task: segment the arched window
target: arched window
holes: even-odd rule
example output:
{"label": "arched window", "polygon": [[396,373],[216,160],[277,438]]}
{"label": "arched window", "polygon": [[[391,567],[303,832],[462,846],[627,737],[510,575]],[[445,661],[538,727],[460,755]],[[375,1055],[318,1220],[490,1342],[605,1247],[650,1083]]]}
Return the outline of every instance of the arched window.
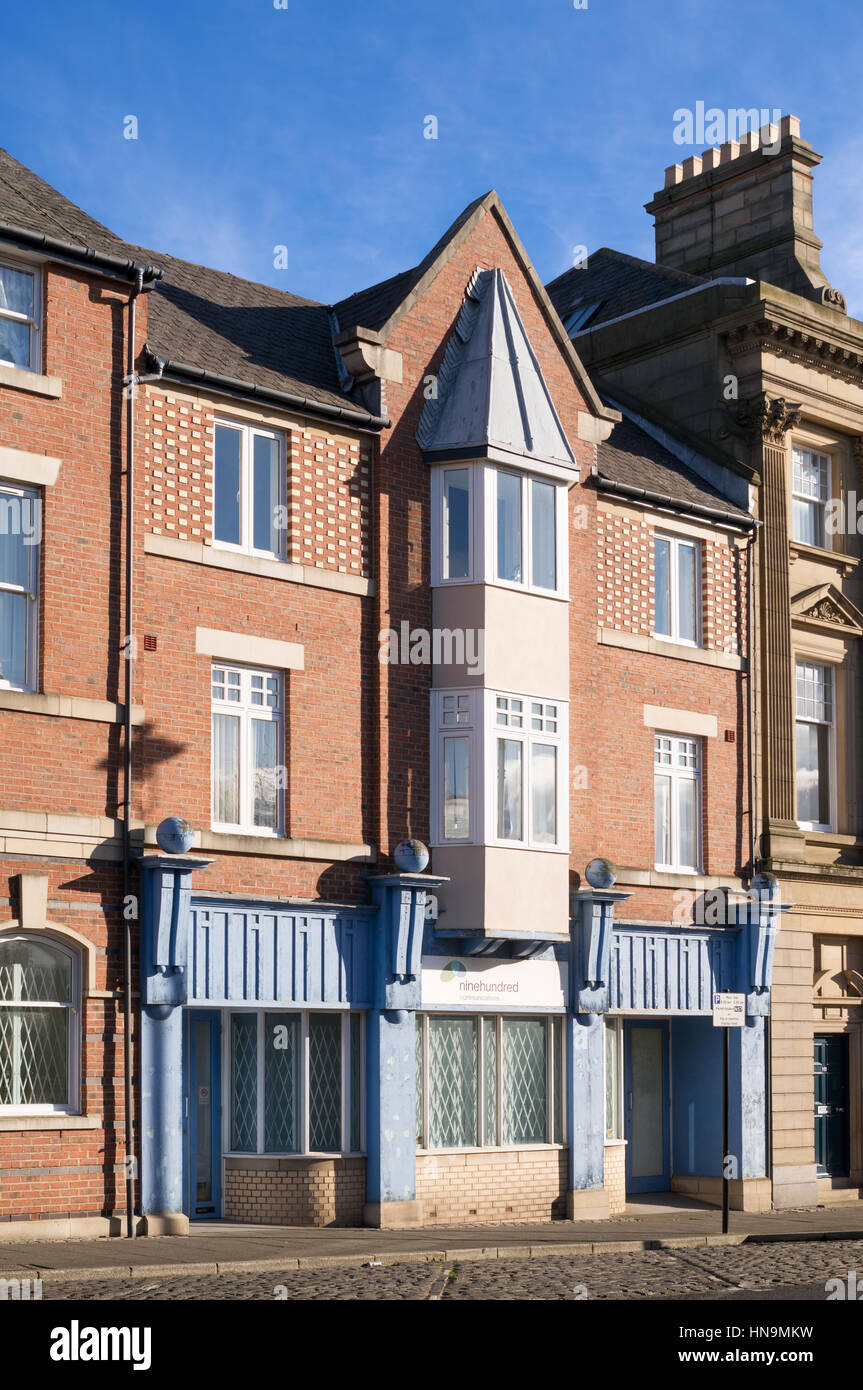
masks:
{"label": "arched window", "polygon": [[77,1111],[78,1105],[78,1065],[80,1002],[80,979],[79,956],[59,942],[18,934],[0,938],[0,1114],[25,1111],[36,1114]]}

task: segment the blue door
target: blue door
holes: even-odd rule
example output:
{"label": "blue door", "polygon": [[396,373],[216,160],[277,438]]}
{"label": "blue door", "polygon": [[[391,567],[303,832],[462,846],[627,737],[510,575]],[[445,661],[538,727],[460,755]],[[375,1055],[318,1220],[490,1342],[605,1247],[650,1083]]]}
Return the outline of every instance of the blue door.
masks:
{"label": "blue door", "polygon": [[186,1176],[188,1212],[190,1219],[218,1218],[221,1214],[221,1132],[220,1073],[221,1021],[218,1012],[188,1010],[187,1015],[187,1060],[185,1104],[188,1154]]}
{"label": "blue door", "polygon": [[625,1097],[626,1191],[635,1193],[670,1190],[669,1085],[669,1040],[668,1021],[633,1021],[625,1025]]}
{"label": "blue door", "polygon": [[847,1177],[849,1172],[848,1079],[848,1037],[840,1034],[815,1035],[814,1044],[814,1113],[815,1151],[818,1176]]}

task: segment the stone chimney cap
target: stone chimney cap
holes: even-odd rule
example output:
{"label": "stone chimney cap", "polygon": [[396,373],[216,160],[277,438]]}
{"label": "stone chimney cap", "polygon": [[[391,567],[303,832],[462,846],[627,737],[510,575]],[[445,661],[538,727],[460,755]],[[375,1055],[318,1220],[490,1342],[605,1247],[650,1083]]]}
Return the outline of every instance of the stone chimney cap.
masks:
{"label": "stone chimney cap", "polygon": [[758,131],[749,131],[738,141],[728,141],[720,146],[711,146],[700,155],[694,156],[666,168],[664,185],[666,189],[698,176],[703,172],[727,165],[742,155],[752,154],[766,148],[776,152],[776,145],[787,137],[800,138],[800,121],[796,116],[788,115],[781,118],[779,125],[766,124]]}

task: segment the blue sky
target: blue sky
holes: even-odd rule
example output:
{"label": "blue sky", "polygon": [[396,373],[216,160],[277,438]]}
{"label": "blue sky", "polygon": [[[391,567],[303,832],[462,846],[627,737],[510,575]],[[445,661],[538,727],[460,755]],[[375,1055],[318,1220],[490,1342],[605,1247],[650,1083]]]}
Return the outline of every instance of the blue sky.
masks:
{"label": "blue sky", "polygon": [[[863,22],[849,0],[769,0],[705,5],[703,0],[590,0],[578,11],[570,0],[366,0],[289,0],[285,10],[268,0],[157,0],[138,8],[106,0],[44,0],[40,5],[4,5],[0,22],[0,145],[127,239],[330,302],[416,263],[468,201],[495,186],[544,281],[571,265],[573,246],[610,246],[652,259],[652,225],[642,206],[662,184],[664,166],[695,151],[674,143],[674,111],[681,107],[774,108],[800,116],[802,134],[825,158],[815,177],[815,227],[825,243],[823,266],[856,314],[863,315],[863,182],[858,174],[862,122],[858,102]],[[288,246],[288,270],[273,268],[276,245]],[[122,138],[127,115],[138,118],[138,140]],[[438,140],[424,139],[424,118],[437,117]]]}

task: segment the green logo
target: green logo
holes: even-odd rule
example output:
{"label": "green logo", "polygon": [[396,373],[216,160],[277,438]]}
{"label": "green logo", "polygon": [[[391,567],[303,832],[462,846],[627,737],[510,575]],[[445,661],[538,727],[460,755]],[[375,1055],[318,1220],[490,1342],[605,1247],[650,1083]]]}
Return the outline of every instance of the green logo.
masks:
{"label": "green logo", "polygon": [[466,968],[464,964],[456,960],[451,960],[444,968],[441,973],[441,978],[442,982],[448,982],[460,975],[466,973]]}

